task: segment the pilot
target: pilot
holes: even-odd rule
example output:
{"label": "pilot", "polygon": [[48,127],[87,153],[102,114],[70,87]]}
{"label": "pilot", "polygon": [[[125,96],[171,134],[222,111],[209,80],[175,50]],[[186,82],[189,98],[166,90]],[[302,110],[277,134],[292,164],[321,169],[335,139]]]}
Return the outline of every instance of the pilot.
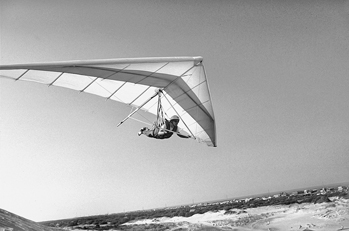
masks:
{"label": "pilot", "polygon": [[177,115],[173,115],[170,119],[170,120],[165,119],[165,123],[159,128],[155,124],[152,129],[146,128],[148,127],[143,127],[138,133],[139,136],[143,134],[151,138],[162,139],[166,139],[170,138],[173,134],[173,132],[177,133],[178,136],[182,138],[191,138],[191,136],[189,135],[183,135],[178,132],[178,124],[180,121],[179,117]]}

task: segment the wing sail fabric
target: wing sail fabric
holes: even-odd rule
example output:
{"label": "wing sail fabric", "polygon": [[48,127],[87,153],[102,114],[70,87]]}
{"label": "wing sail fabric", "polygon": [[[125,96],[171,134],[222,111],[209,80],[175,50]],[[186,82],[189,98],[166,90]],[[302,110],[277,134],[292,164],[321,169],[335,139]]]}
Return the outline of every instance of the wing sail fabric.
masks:
{"label": "wing sail fabric", "polygon": [[[18,80],[31,81],[56,86],[68,88],[79,91],[94,94],[109,99],[117,101],[136,107],[141,105],[152,96],[157,88],[163,89],[164,96],[168,100],[162,100],[164,114],[171,115],[177,114],[182,118],[181,129],[197,138],[197,140],[205,143],[209,146],[216,146],[216,137],[215,120],[207,79],[202,61],[202,57],[176,57],[172,58],[143,58],[85,61],[74,61],[50,63],[4,65],[0,65],[0,77],[8,78]],[[157,114],[157,99],[154,98],[141,109],[155,115]]]}

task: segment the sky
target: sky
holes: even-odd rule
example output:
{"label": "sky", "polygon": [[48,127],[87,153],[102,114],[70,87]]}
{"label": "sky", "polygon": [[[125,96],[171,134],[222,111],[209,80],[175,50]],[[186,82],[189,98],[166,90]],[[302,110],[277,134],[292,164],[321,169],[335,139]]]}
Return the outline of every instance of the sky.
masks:
{"label": "sky", "polygon": [[19,1],[0,0],[0,64],[9,64],[77,60],[147,57],[202,56],[211,92],[217,128],[217,148],[211,148],[190,139],[185,140],[175,136],[167,140],[156,140],[136,135],[143,124],[130,119],[119,127],[115,126],[131,112],[128,106],[96,96],[57,87],[49,87],[35,83],[0,78],[0,208],[35,221],[42,221],[172,206],[338,183],[349,181],[349,64],[349,5],[347,1],[265,1],[207,1],[203,0],[145,1],[106,1],[75,0],[71,1]]}

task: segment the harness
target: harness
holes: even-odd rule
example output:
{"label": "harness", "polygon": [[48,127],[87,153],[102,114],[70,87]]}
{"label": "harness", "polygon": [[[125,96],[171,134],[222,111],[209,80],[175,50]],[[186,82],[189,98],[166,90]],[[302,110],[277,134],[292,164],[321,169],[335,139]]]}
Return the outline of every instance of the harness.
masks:
{"label": "harness", "polygon": [[[171,125],[170,121],[167,120],[164,116],[163,108],[161,102],[161,98],[160,93],[158,97],[157,114],[157,119],[153,126],[153,132],[151,137],[158,139],[165,139],[170,138],[173,134],[173,132],[177,132],[178,128],[177,125],[175,125],[171,124],[175,127],[171,130]],[[161,128],[164,124],[166,129],[163,134],[158,134],[161,130]],[[174,131],[172,132],[169,131]]]}
{"label": "harness", "polygon": [[[173,132],[165,131],[166,132],[162,135],[158,136],[160,138],[158,139],[163,139],[170,138],[173,134]],[[171,123],[169,122],[171,121],[165,120],[166,125],[166,129],[169,130],[171,130],[170,127]],[[173,128],[172,131],[177,132],[178,126],[177,128],[177,124],[176,126],[175,124]]]}

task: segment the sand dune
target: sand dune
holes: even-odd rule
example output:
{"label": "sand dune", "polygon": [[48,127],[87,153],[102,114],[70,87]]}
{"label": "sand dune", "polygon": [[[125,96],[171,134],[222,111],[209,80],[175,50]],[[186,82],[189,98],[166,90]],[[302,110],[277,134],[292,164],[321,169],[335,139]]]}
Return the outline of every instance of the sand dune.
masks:
{"label": "sand dune", "polygon": [[24,218],[4,210],[0,209],[0,231],[62,231],[62,229],[60,229],[49,227]]}
{"label": "sand dune", "polygon": [[[255,230],[264,231],[330,231],[349,230],[349,199],[347,194],[341,197],[334,196],[329,198],[325,196],[320,195],[315,197],[308,197],[312,202],[306,203],[301,201],[286,205],[284,204],[272,204],[256,207],[248,207],[246,203],[243,207],[221,210],[217,210],[213,209],[201,214],[199,213],[186,217],[179,216],[169,217],[158,217],[150,219],[133,219],[126,223],[116,223],[120,225],[113,225],[111,221],[116,221],[125,217],[125,213],[120,216],[112,216],[77,218],[43,222],[40,224],[0,209],[0,231],[49,231],[58,230],[57,225],[64,230],[113,230],[131,230],[135,231],[148,230],[168,230],[172,231],[201,230],[209,230],[213,231],[220,230],[249,231]],[[141,213],[134,213],[140,217],[145,215]],[[193,205],[190,210],[195,210]],[[287,196],[284,200],[286,203]]]}
{"label": "sand dune", "polygon": [[309,203],[301,204],[271,206],[243,209],[233,209],[228,212],[224,211],[212,212],[208,212],[204,214],[196,214],[190,217],[181,217],[149,219],[126,223],[125,225],[135,227],[148,226],[152,224],[168,224],[168,230],[198,230],[233,230],[237,231],[260,230],[278,231],[279,230],[291,231],[300,230],[328,231],[349,230],[349,199],[340,198],[331,198],[332,202],[313,204]]}

